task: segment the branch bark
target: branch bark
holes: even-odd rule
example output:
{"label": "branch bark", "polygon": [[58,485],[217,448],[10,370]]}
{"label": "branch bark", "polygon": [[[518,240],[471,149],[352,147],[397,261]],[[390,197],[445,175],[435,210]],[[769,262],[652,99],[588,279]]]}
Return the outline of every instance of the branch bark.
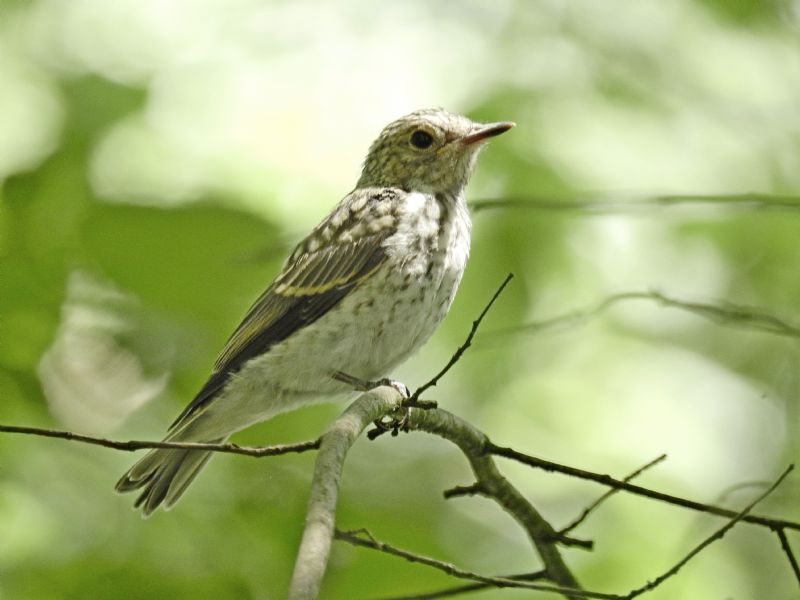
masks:
{"label": "branch bark", "polygon": [[243,446],[233,443],[178,442],[133,440],[125,441],[119,441],[67,431],[44,428],[23,426],[0,425],[0,433],[9,433],[68,440],[118,450],[131,452],[143,449],[174,449],[199,450],[242,455],[259,458],[264,457],[281,455],[289,453],[299,453],[319,448],[320,439],[288,444],[280,444],[268,446]]}
{"label": "branch bark", "polygon": [[[377,540],[365,529],[353,531],[336,531],[335,539],[347,542],[353,545],[364,547],[402,558],[408,561],[421,564],[438,569],[451,576],[457,578],[471,580],[483,584],[487,587],[504,588],[517,588],[564,594],[570,597],[587,598],[602,600],[620,600],[619,595],[557,587],[550,585],[533,583],[534,580],[549,579],[546,570],[527,575],[506,577],[487,576],[462,569],[452,564],[437,560],[420,554],[407,551]],[[410,596],[410,598],[418,598],[421,596]],[[471,589],[482,589],[480,586]],[[421,597],[429,597],[427,593]]]}
{"label": "branch bark", "polygon": [[[581,589],[578,582],[565,563],[556,545],[560,537],[558,533],[526,499],[523,495],[500,474],[488,449],[490,443],[488,437],[470,424],[457,416],[442,409],[412,411],[409,423],[409,429],[423,431],[437,435],[457,445],[467,458],[475,476],[482,494],[492,498],[524,528],[542,560],[548,578],[561,587]],[[566,597],[573,599],[579,597],[567,594]]]}
{"label": "branch bark", "polygon": [[322,437],[314,469],[304,530],[293,573],[288,596],[289,600],[311,600],[317,598],[328,560],[335,527],[335,516],[339,485],[346,455],[352,445],[367,425],[398,408],[404,398],[397,389],[387,386],[381,386],[359,396],[334,422]]}
{"label": "branch bark", "polygon": [[[711,514],[722,517],[733,518],[737,516],[737,512],[732,510],[709,504],[702,503],[654,490],[613,478],[609,475],[597,473],[564,465],[519,452],[509,447],[500,447],[488,441],[487,451],[494,455],[511,459],[535,468],[539,468],[549,472],[556,472],[582,479],[596,482],[609,487],[695,511]],[[774,531],[778,529],[788,529],[800,531],[800,522],[796,522],[750,514],[748,513],[741,518],[742,521],[762,526]]]}

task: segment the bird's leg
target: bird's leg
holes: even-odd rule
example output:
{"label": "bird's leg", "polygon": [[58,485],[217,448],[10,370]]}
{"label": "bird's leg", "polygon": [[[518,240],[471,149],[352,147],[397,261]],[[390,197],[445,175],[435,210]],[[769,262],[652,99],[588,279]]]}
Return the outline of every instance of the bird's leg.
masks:
{"label": "bird's leg", "polygon": [[340,371],[334,371],[331,376],[333,379],[349,385],[358,391],[367,392],[377,387],[386,386],[392,387],[398,391],[404,399],[408,399],[411,395],[409,388],[401,382],[390,378],[383,378],[375,381],[363,380],[359,378]]}

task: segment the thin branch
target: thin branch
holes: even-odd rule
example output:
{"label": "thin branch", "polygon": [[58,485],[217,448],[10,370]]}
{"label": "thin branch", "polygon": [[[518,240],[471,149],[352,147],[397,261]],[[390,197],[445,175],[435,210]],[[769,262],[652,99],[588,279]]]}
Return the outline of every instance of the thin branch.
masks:
{"label": "thin branch", "polygon": [[633,214],[680,206],[720,208],[745,211],[775,211],[800,212],[800,196],[756,193],[739,194],[687,195],[660,195],[620,200],[598,198],[590,199],[526,197],[512,197],[493,199],[481,199],[470,202],[470,207],[473,212],[496,209],[517,209],[564,212],[575,212],[596,215],[619,213]]}
{"label": "thin branch", "polygon": [[[736,518],[737,512],[713,505],[701,503],[661,492],[616,479],[606,475],[571,467],[522,453],[511,448],[498,446],[491,442],[487,442],[486,451],[494,455],[508,458],[535,468],[539,468],[549,472],[556,472],[582,479],[596,482],[609,487],[619,489],[635,495],[646,497],[692,510],[729,518]],[[756,524],[774,530],[782,528],[800,531],[800,523],[755,515],[747,514],[741,519],[746,522]]]}
{"label": "thin branch", "polygon": [[444,491],[442,496],[446,499],[448,499],[465,496],[478,495],[482,493],[482,489],[480,483],[474,483],[474,484],[463,486],[455,486]]}
{"label": "thin branch", "polygon": [[386,543],[377,540],[367,531],[363,529],[354,531],[346,531],[336,530],[335,538],[352,544],[377,550],[392,555],[400,557],[408,561],[433,567],[453,577],[475,581],[487,584],[493,587],[504,588],[521,588],[563,594],[571,597],[590,598],[595,598],[607,600],[616,600],[620,597],[615,595],[535,583],[519,579],[485,576],[459,568],[452,564],[419,554],[406,551]]}
{"label": "thin branch", "polygon": [[[795,466],[790,465],[770,487],[742,510],[734,515],[727,523],[695,547],[673,566],[654,580],[630,592],[624,596],[543,585],[526,583],[521,577],[489,577],[461,569],[451,564],[422,555],[406,551],[377,540],[367,530],[347,531],[336,530],[335,538],[355,545],[369,548],[403,558],[411,562],[422,564],[436,568],[454,577],[473,580],[483,584],[480,588],[476,586],[463,586],[429,594],[401,597],[406,600],[425,598],[440,598],[468,591],[473,591],[487,587],[515,587],[553,592],[575,597],[631,600],[657,587],[676,574],[690,561],[712,543],[724,537],[738,522],[742,521],[753,508],[779,486]],[[545,571],[534,575],[548,577],[549,573]],[[790,549],[788,553],[792,561],[793,557]]]}
{"label": "thin branch", "polygon": [[204,450],[216,452],[236,454],[254,457],[276,456],[291,453],[300,453],[320,448],[320,439],[296,443],[265,446],[242,446],[231,443],[217,444],[211,443],[148,441],[133,440],[127,441],[116,441],[67,431],[42,428],[4,425],[0,425],[0,432],[4,433],[21,434],[69,440],[124,451],[135,451],[143,449],[173,449]]}
{"label": "thin branch", "polygon": [[545,330],[578,325],[604,312],[620,302],[632,300],[650,300],[665,306],[690,312],[696,315],[722,325],[754,330],[766,333],[800,339],[800,326],[776,316],[761,308],[725,302],[717,304],[697,302],[678,299],[655,290],[648,291],[629,291],[611,295],[589,308],[572,311],[555,317],[493,332],[492,335],[503,334],[534,333]]}
{"label": "thin branch", "polygon": [[794,465],[790,465],[766,491],[761,494],[723,526],[700,543],[672,567],[654,580],[647,583],[643,586],[632,591],[625,598],[625,600],[630,600],[646,592],[653,590],[675,574],[693,558],[709,545],[720,539],[739,522],[744,519],[749,512],[760,502],[776,489],[794,468]]}
{"label": "thin branch", "polygon": [[800,567],[790,545],[789,541],[783,528],[777,528],[776,531],[778,537],[782,548],[791,566],[793,572],[799,584],[800,584]]}
{"label": "thin branch", "polygon": [[381,386],[359,396],[334,422],[322,437],[319,452],[316,458],[303,534],[294,568],[288,595],[289,600],[311,600],[318,597],[321,584],[327,565],[334,532],[336,506],[340,480],[347,452],[366,426],[390,411],[398,409],[404,397],[395,387]]}
{"label": "thin branch", "polygon": [[[282,444],[267,446],[242,446],[231,443],[219,444],[192,442],[143,441],[139,440],[118,441],[61,430],[22,426],[0,425],[0,433],[20,434],[68,440],[129,452],[145,449],[167,448],[200,450],[241,455],[257,458],[304,452],[319,449],[320,439],[288,444]],[[614,479],[609,476],[575,468],[520,453],[510,456],[503,452],[515,453],[514,449],[492,446],[492,453],[525,463],[530,466],[589,480],[634,494],[648,497],[693,510],[728,517],[734,516],[732,511],[712,505],[701,503],[659,492]],[[743,521],[764,526],[777,531],[782,528],[800,531],[800,523],[748,514]]]}
{"label": "thin branch", "polygon": [[[560,535],[565,535],[577,528],[594,511],[605,501],[612,496],[621,490],[617,488],[612,488],[600,496],[592,503],[584,509],[580,515],[571,523],[559,531]],[[663,454],[634,471],[621,480],[624,482],[629,482],[648,469],[658,464],[667,458],[667,454]]]}
{"label": "thin branch", "polygon": [[[487,497],[492,498],[492,490],[487,488],[479,482],[468,486],[455,486],[444,491],[443,495],[445,499],[467,496],[480,495]],[[556,533],[555,540],[562,545],[566,546],[579,547],[586,550],[592,550],[595,544],[590,540],[579,539],[567,536],[568,530],[561,530]],[[601,500],[606,497],[619,490],[612,490],[604,495]],[[592,506],[595,507],[600,502],[598,501]]]}
{"label": "thin branch", "polygon": [[[434,600],[442,598],[447,598],[472,592],[485,590],[496,586],[490,583],[473,583],[464,585],[446,588],[436,591],[410,595],[386,597],[382,600]],[[545,571],[537,571],[537,572],[525,574],[516,574],[505,576],[499,576],[503,579],[508,579],[516,581],[535,581],[543,578],[545,575]]]}
{"label": "thin branch", "polygon": [[441,378],[456,364],[464,353],[471,345],[474,337],[482,321],[496,300],[513,277],[513,273],[509,273],[489,301],[477,318],[473,321],[471,329],[464,343],[457,349],[448,362],[434,377],[424,384],[417,388],[409,400],[409,402],[416,402],[424,391],[436,385]]}
{"label": "thin branch", "polygon": [[[468,460],[482,494],[493,499],[524,528],[540,556],[550,580],[562,587],[576,589],[580,587],[562,557],[557,546],[560,536],[533,506],[498,470],[491,455],[486,452],[486,446],[490,443],[486,435],[464,420],[449,412],[438,409],[412,411],[408,425],[411,430],[423,431],[443,438],[457,445]],[[572,594],[570,598],[581,597]]]}

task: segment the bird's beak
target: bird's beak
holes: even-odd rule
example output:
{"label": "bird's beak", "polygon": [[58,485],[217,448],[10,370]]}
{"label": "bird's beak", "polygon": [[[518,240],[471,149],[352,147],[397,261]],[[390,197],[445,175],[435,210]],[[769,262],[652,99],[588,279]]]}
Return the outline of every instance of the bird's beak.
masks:
{"label": "bird's beak", "polygon": [[483,125],[479,125],[477,129],[465,137],[461,138],[461,142],[465,145],[470,145],[486,141],[490,138],[501,134],[509,130],[515,126],[515,123],[511,122],[499,122]]}

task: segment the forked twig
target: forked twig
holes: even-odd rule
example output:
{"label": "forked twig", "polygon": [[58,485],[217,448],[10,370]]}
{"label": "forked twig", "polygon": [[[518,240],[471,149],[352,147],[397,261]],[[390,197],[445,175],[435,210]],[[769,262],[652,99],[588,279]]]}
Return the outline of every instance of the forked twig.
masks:
{"label": "forked twig", "polygon": [[407,551],[377,540],[365,528],[353,531],[336,530],[334,538],[355,545],[369,548],[400,557],[411,562],[422,564],[438,569],[454,577],[488,584],[492,587],[503,588],[521,588],[569,595],[571,597],[594,598],[604,600],[617,600],[619,596],[612,594],[601,593],[532,582],[521,579],[486,576],[462,569],[452,564],[419,554]]}
{"label": "forked twig", "polygon": [[[549,472],[558,472],[569,476],[591,481],[636,495],[649,498],[684,508],[728,518],[734,518],[737,513],[732,510],[709,504],[702,503],[640,486],[613,478],[607,475],[572,467],[519,452],[509,447],[502,447],[490,442],[485,449],[491,454],[508,458],[535,468],[539,468]],[[800,522],[796,522],[757,515],[746,514],[741,520],[774,530],[782,528],[800,531]]]}

